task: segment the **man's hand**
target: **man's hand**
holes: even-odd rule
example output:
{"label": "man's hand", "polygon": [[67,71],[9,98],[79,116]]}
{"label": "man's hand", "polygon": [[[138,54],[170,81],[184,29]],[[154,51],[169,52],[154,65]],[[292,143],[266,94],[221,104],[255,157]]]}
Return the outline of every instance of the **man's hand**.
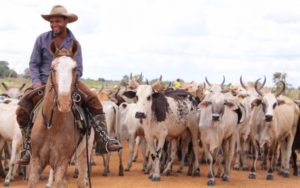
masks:
{"label": "man's hand", "polygon": [[32,88],[35,89],[42,87],[42,83],[36,83],[32,85]]}

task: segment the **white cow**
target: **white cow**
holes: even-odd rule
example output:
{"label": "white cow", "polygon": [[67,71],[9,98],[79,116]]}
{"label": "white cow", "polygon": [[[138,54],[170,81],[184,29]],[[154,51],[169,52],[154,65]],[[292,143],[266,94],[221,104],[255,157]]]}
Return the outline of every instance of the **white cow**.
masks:
{"label": "white cow", "polygon": [[219,164],[219,168],[216,175],[214,173],[213,166],[213,162],[216,158],[219,152],[223,152],[224,159],[225,163],[224,168],[224,172],[222,176],[222,181],[228,181],[229,179],[230,168],[234,152],[235,145],[237,134],[238,123],[243,122],[244,118],[242,114],[238,100],[229,93],[222,93],[224,80],[221,85],[212,85],[207,81],[210,87],[210,92],[204,99],[200,104],[200,115],[199,126],[201,142],[205,152],[206,157],[209,161],[208,185],[215,185],[215,176],[220,176],[221,174],[221,170],[220,165],[222,160],[220,159],[218,160]]}
{"label": "white cow", "polygon": [[262,111],[258,116],[264,117],[264,123],[261,132],[261,136],[259,142],[261,148],[266,147],[268,151],[267,164],[268,174],[266,178],[269,180],[273,180],[273,171],[276,165],[277,147],[280,146],[281,158],[281,162],[280,175],[287,177],[290,175],[289,162],[291,155],[292,146],[296,132],[298,122],[299,114],[300,114],[298,105],[295,104],[294,101],[287,97],[281,96],[285,89],[285,83],[281,81],[282,86],[283,86],[281,90],[275,94],[270,91],[263,93],[257,88],[257,84],[259,80],[257,80],[255,86],[256,89],[260,96],[253,103],[254,106],[262,106]]}
{"label": "white cow", "polygon": [[[139,135],[139,139],[144,140],[144,130],[142,126],[142,124],[139,119],[135,118],[135,114],[136,114],[138,108],[137,104],[124,102],[119,107],[119,122],[121,129],[125,129],[128,134],[129,146],[129,156],[127,164],[125,170],[129,171],[132,165],[134,153],[136,139]],[[147,144],[143,141],[142,147],[143,161],[143,170],[145,170],[147,162],[146,155],[146,150]]]}
{"label": "white cow", "polygon": [[[115,138],[120,141],[120,127],[118,122],[119,116],[118,106],[113,102],[110,100],[103,100],[105,101],[101,101],[105,115],[107,125],[107,129],[108,135],[110,138]],[[109,164],[111,152],[103,155],[104,169],[103,175],[106,176],[108,175],[109,171]],[[119,176],[123,176],[123,169],[122,154],[122,150],[120,150],[118,151],[119,161]]]}
{"label": "white cow", "polygon": [[[196,107],[190,99],[188,95],[176,98],[170,97],[158,92],[153,92],[152,86],[148,85],[139,85],[136,92],[132,91],[128,91],[124,93],[128,98],[137,98],[137,111],[134,116],[143,124],[146,139],[150,152],[151,158],[153,163],[150,178],[153,181],[160,181],[160,159],[163,146],[167,137],[176,139],[188,128],[192,134],[193,147],[195,156],[195,159],[198,159],[198,130],[196,122],[197,114]],[[199,174],[200,172],[198,160],[195,160],[194,166],[195,174]],[[171,154],[171,158],[176,157],[176,154]]]}
{"label": "white cow", "polygon": [[11,157],[10,159],[9,166],[9,170],[5,179],[4,184],[5,186],[9,186],[11,180],[13,180],[17,169],[18,165],[16,162],[19,156],[19,151],[21,147],[22,143],[22,138],[21,131],[18,124],[16,120],[16,114],[17,104],[18,100],[16,99],[10,98],[12,99],[8,99],[5,101],[1,101],[5,103],[0,103],[0,152],[7,141],[12,143]]}

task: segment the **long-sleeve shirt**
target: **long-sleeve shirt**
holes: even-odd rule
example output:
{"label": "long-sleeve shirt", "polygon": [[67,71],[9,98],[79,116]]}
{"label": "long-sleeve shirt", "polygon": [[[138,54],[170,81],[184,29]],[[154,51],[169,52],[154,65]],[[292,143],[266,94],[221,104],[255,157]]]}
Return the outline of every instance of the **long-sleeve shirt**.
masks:
{"label": "long-sleeve shirt", "polygon": [[[34,46],[30,59],[29,65],[32,82],[32,84],[39,83],[41,83],[46,84],[50,71],[51,65],[53,58],[53,56],[49,48],[51,43],[52,42],[54,38],[54,34],[51,30],[47,32],[43,33],[37,37]],[[77,63],[77,78],[81,78],[83,69],[82,62],[82,56],[81,47],[79,43],[77,52],[74,57],[74,58]],[[70,49],[72,45],[73,40],[76,40],[74,36],[71,31],[68,29],[67,30],[68,35],[67,36],[59,47],[59,49],[63,48],[68,49]]]}

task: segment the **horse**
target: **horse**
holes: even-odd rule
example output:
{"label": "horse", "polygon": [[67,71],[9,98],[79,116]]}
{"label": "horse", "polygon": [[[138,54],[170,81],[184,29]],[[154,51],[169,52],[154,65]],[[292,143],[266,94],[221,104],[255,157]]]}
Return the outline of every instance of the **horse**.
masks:
{"label": "horse", "polygon": [[[75,118],[72,110],[76,107],[75,101],[79,98],[77,94],[77,83],[76,70],[77,64],[73,57],[77,51],[78,45],[75,40],[72,45],[71,49],[57,49],[53,41],[50,46],[50,50],[54,57],[52,62],[48,79],[45,90],[44,98],[33,125],[31,136],[32,154],[30,165],[30,169],[28,187],[36,187],[39,180],[39,176],[48,163],[54,171],[54,187],[67,187],[67,181],[66,177],[68,165],[70,160],[81,140],[80,130],[75,123]],[[78,156],[77,161],[79,166],[84,172],[87,167],[86,162],[87,157],[85,152],[83,152]],[[77,183],[78,187],[85,187],[84,179],[85,174],[80,172]]]}

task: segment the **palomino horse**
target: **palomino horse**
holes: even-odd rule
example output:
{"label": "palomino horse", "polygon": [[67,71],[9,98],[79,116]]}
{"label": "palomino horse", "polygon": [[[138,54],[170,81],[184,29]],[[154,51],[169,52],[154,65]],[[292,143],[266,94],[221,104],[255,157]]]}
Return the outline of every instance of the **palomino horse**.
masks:
{"label": "palomino horse", "polygon": [[[54,43],[49,46],[54,56],[51,66],[51,69],[48,80],[46,85],[44,98],[34,123],[31,136],[32,138],[32,156],[30,165],[30,169],[28,187],[36,187],[39,180],[39,176],[43,169],[49,164],[54,171],[54,187],[67,187],[66,173],[69,162],[77,146],[81,140],[80,132],[79,128],[75,125],[74,115],[72,111],[75,104],[75,97],[77,86],[76,69],[77,65],[75,60],[71,57],[77,52],[77,44],[75,41],[70,50],[62,49],[57,49]],[[77,160],[80,170],[85,171],[87,167],[86,164],[86,153],[82,152],[78,157]],[[84,187],[85,185],[84,181],[85,173],[80,173],[78,179],[78,187]]]}

